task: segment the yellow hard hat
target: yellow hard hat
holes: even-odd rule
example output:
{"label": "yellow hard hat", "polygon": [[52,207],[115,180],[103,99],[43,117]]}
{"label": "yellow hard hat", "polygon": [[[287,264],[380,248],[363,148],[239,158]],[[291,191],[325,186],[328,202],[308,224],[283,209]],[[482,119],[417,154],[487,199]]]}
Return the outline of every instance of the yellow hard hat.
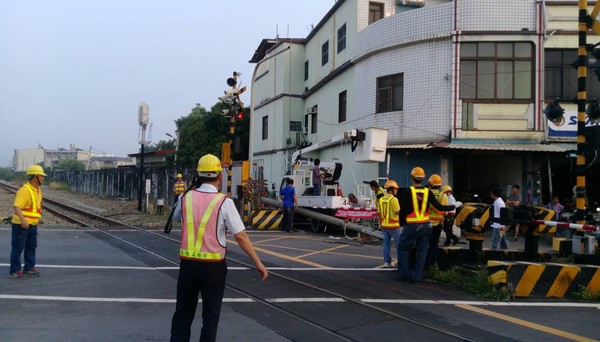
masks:
{"label": "yellow hard hat", "polygon": [[178,173],[176,177],[178,178],[182,178],[183,177],[181,173]]}
{"label": "yellow hard hat", "polygon": [[399,187],[396,181],[392,180],[388,180],[384,185],[384,188],[387,189],[391,187],[394,188],[399,188]]}
{"label": "yellow hard hat", "polygon": [[430,185],[431,186],[436,186],[438,187],[442,185],[442,181],[441,177],[437,174],[432,174],[429,179],[428,182]]}
{"label": "yellow hard hat", "polygon": [[420,167],[414,167],[412,170],[410,175],[414,178],[417,179],[422,180],[425,178],[425,174],[424,170]]}
{"label": "yellow hard hat", "polygon": [[218,157],[211,154],[207,154],[199,159],[197,169],[199,176],[206,177],[214,178],[218,176],[218,174],[222,172],[221,162]]}
{"label": "yellow hard hat", "polygon": [[452,191],[452,190],[451,186],[447,185],[444,185],[441,190],[441,191],[445,193],[445,192]]}
{"label": "yellow hard hat", "polygon": [[36,164],[29,167],[26,172],[27,175],[36,175],[47,176],[44,172],[42,167],[41,166]]}

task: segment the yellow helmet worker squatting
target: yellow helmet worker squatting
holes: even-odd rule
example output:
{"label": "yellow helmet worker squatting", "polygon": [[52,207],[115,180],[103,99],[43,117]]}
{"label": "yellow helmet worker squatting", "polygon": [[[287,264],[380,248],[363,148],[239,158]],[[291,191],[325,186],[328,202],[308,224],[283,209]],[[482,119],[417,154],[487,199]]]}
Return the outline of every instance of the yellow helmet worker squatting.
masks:
{"label": "yellow helmet worker squatting", "polygon": [[216,178],[222,171],[221,160],[220,162],[219,158],[211,154],[207,154],[200,158],[198,162],[197,170],[200,177]]}

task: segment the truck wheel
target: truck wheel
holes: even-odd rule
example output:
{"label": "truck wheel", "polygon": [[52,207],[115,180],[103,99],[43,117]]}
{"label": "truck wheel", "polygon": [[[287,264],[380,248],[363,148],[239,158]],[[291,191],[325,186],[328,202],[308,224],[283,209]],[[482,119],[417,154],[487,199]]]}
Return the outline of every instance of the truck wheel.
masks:
{"label": "truck wheel", "polygon": [[311,230],[315,233],[320,233],[324,232],[326,225],[325,223],[320,221],[320,220],[312,218],[311,221]]}

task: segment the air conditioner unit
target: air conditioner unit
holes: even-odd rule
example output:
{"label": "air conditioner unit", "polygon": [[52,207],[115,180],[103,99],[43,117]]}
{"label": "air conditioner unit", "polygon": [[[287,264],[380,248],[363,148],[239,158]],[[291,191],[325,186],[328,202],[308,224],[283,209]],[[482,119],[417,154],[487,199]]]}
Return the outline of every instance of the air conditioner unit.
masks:
{"label": "air conditioner unit", "polygon": [[306,112],[307,115],[312,114],[316,114],[317,112],[317,106],[313,106],[311,107],[307,107]]}

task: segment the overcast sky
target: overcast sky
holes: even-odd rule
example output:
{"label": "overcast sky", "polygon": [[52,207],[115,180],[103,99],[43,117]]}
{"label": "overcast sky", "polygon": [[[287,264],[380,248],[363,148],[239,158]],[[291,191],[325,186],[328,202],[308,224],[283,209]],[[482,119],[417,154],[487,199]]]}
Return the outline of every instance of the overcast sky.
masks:
{"label": "overcast sky", "polygon": [[[226,80],[234,70],[243,73],[238,82],[249,87],[254,64],[248,63],[262,39],[280,37],[304,38],[334,4],[335,0],[260,0],[256,1],[238,0],[223,1],[217,0],[0,0],[0,166],[10,166],[15,149],[42,147],[52,149],[74,144],[81,149],[123,157],[139,151],[137,109],[140,102],[148,103],[153,142],[170,139],[164,133],[174,134],[176,118],[188,115],[197,102],[209,110],[227,88]],[[250,95],[248,90],[241,100],[249,104]]]}

